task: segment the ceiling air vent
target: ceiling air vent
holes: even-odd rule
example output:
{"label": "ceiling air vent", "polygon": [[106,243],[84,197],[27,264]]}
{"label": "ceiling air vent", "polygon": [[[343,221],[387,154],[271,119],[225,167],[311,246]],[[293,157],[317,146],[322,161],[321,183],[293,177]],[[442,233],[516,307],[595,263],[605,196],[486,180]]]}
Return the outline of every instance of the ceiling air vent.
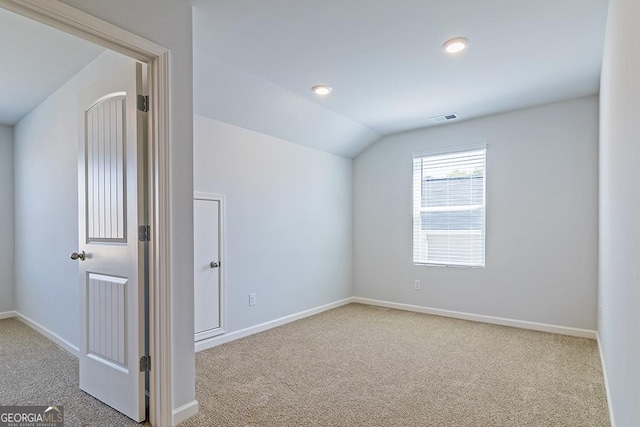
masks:
{"label": "ceiling air vent", "polygon": [[431,118],[431,120],[435,123],[441,123],[455,120],[460,119],[458,115],[454,113],[450,114],[444,115],[443,116],[439,116]]}

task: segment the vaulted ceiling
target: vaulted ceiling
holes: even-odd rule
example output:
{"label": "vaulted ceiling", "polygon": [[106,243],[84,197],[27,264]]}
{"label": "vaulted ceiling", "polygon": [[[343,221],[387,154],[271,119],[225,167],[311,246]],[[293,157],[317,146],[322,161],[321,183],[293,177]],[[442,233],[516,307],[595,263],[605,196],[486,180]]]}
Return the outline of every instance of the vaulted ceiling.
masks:
{"label": "vaulted ceiling", "polygon": [[[432,117],[455,112],[464,120],[489,114],[598,93],[607,6],[607,0],[469,1],[400,0],[393,2],[375,0],[309,1],[292,0],[191,0],[194,5],[194,109],[196,113],[329,152],[352,158],[383,135],[434,125]],[[0,74],[0,123],[14,124],[104,50],[95,45],[0,9],[0,54],[3,59]],[[467,50],[456,56],[446,55],[440,47],[445,40],[461,35],[471,40]],[[311,85],[326,83],[335,89],[329,96],[319,97],[311,92]]]}
{"label": "vaulted ceiling", "polygon": [[14,125],[93,59],[103,52],[104,48],[0,8],[0,94],[0,124]]}
{"label": "vaulted ceiling", "polygon": [[[431,0],[344,0],[338,1],[282,0],[194,0],[194,108],[196,113],[309,146],[349,157],[355,156],[380,136],[433,125],[432,117],[452,113],[465,119],[598,93],[607,9],[607,0],[481,0],[451,0],[446,2]],[[441,47],[446,40],[461,36],[471,40],[467,50],[455,56],[446,55]],[[320,98],[309,90],[314,84],[332,85],[333,93]]]}

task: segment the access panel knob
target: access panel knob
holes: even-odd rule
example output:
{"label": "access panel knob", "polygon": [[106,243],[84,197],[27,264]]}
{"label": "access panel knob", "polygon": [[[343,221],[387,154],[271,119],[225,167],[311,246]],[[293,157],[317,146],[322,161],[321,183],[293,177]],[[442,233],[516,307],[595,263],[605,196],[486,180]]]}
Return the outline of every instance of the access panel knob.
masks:
{"label": "access panel knob", "polygon": [[210,266],[213,270],[213,268],[217,268],[220,267],[220,262],[211,261]]}
{"label": "access panel knob", "polygon": [[72,253],[70,257],[73,260],[78,260],[84,261],[86,258],[86,253],[83,251],[79,252],[81,253],[75,253],[77,252]]}

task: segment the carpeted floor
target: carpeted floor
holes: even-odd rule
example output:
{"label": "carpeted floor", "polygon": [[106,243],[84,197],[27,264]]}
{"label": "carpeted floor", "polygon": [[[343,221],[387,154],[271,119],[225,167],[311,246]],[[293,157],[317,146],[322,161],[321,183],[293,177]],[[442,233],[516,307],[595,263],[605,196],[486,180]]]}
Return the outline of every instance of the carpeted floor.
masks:
{"label": "carpeted floor", "polygon": [[60,405],[64,406],[65,426],[72,427],[80,426],[105,427],[136,426],[140,425],[79,389],[79,372],[78,359],[23,323],[16,319],[0,319],[0,405]]}
{"label": "carpeted floor", "polygon": [[[387,309],[352,304],[199,353],[196,357],[196,384],[200,413],[180,426],[475,426],[489,427],[508,426],[609,426],[607,406],[596,341]],[[56,404],[65,406],[66,426],[138,426],[134,422],[78,389],[78,360],[38,333],[16,319],[0,320],[0,405]]]}
{"label": "carpeted floor", "polygon": [[609,426],[606,398],[596,341],[361,305],[352,304],[198,353],[196,357],[196,393],[201,412],[180,426],[481,426],[547,426]]}

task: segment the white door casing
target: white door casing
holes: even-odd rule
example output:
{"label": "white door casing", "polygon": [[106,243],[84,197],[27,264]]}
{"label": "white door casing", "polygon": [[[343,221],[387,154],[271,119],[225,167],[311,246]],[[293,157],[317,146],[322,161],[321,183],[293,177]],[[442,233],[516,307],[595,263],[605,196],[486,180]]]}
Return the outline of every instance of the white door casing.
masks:
{"label": "white door casing", "polygon": [[138,241],[138,224],[144,224],[143,172],[144,146],[142,135],[142,113],[137,108],[137,97],[141,88],[141,65],[132,60],[130,65],[79,94],[81,133],[79,157],[79,252],[87,257],[79,262],[80,302],[80,388],[136,421],[145,419],[144,373],[140,371],[140,358],[144,352],[144,243]]}
{"label": "white door casing", "polygon": [[149,217],[151,225],[151,240],[149,244],[149,283],[150,352],[153,358],[153,369],[150,373],[149,420],[152,425],[175,425],[198,411],[182,412],[173,410],[171,293],[171,270],[170,207],[171,187],[169,178],[171,135],[170,129],[171,109],[169,98],[170,71],[169,49],[57,0],[0,0],[0,7],[79,37],[143,62],[148,66],[150,104],[149,119]]}
{"label": "white door casing", "polygon": [[201,341],[224,333],[223,287],[225,266],[223,241],[224,227],[224,196],[202,193],[195,193],[194,198],[194,311],[195,341]]}

